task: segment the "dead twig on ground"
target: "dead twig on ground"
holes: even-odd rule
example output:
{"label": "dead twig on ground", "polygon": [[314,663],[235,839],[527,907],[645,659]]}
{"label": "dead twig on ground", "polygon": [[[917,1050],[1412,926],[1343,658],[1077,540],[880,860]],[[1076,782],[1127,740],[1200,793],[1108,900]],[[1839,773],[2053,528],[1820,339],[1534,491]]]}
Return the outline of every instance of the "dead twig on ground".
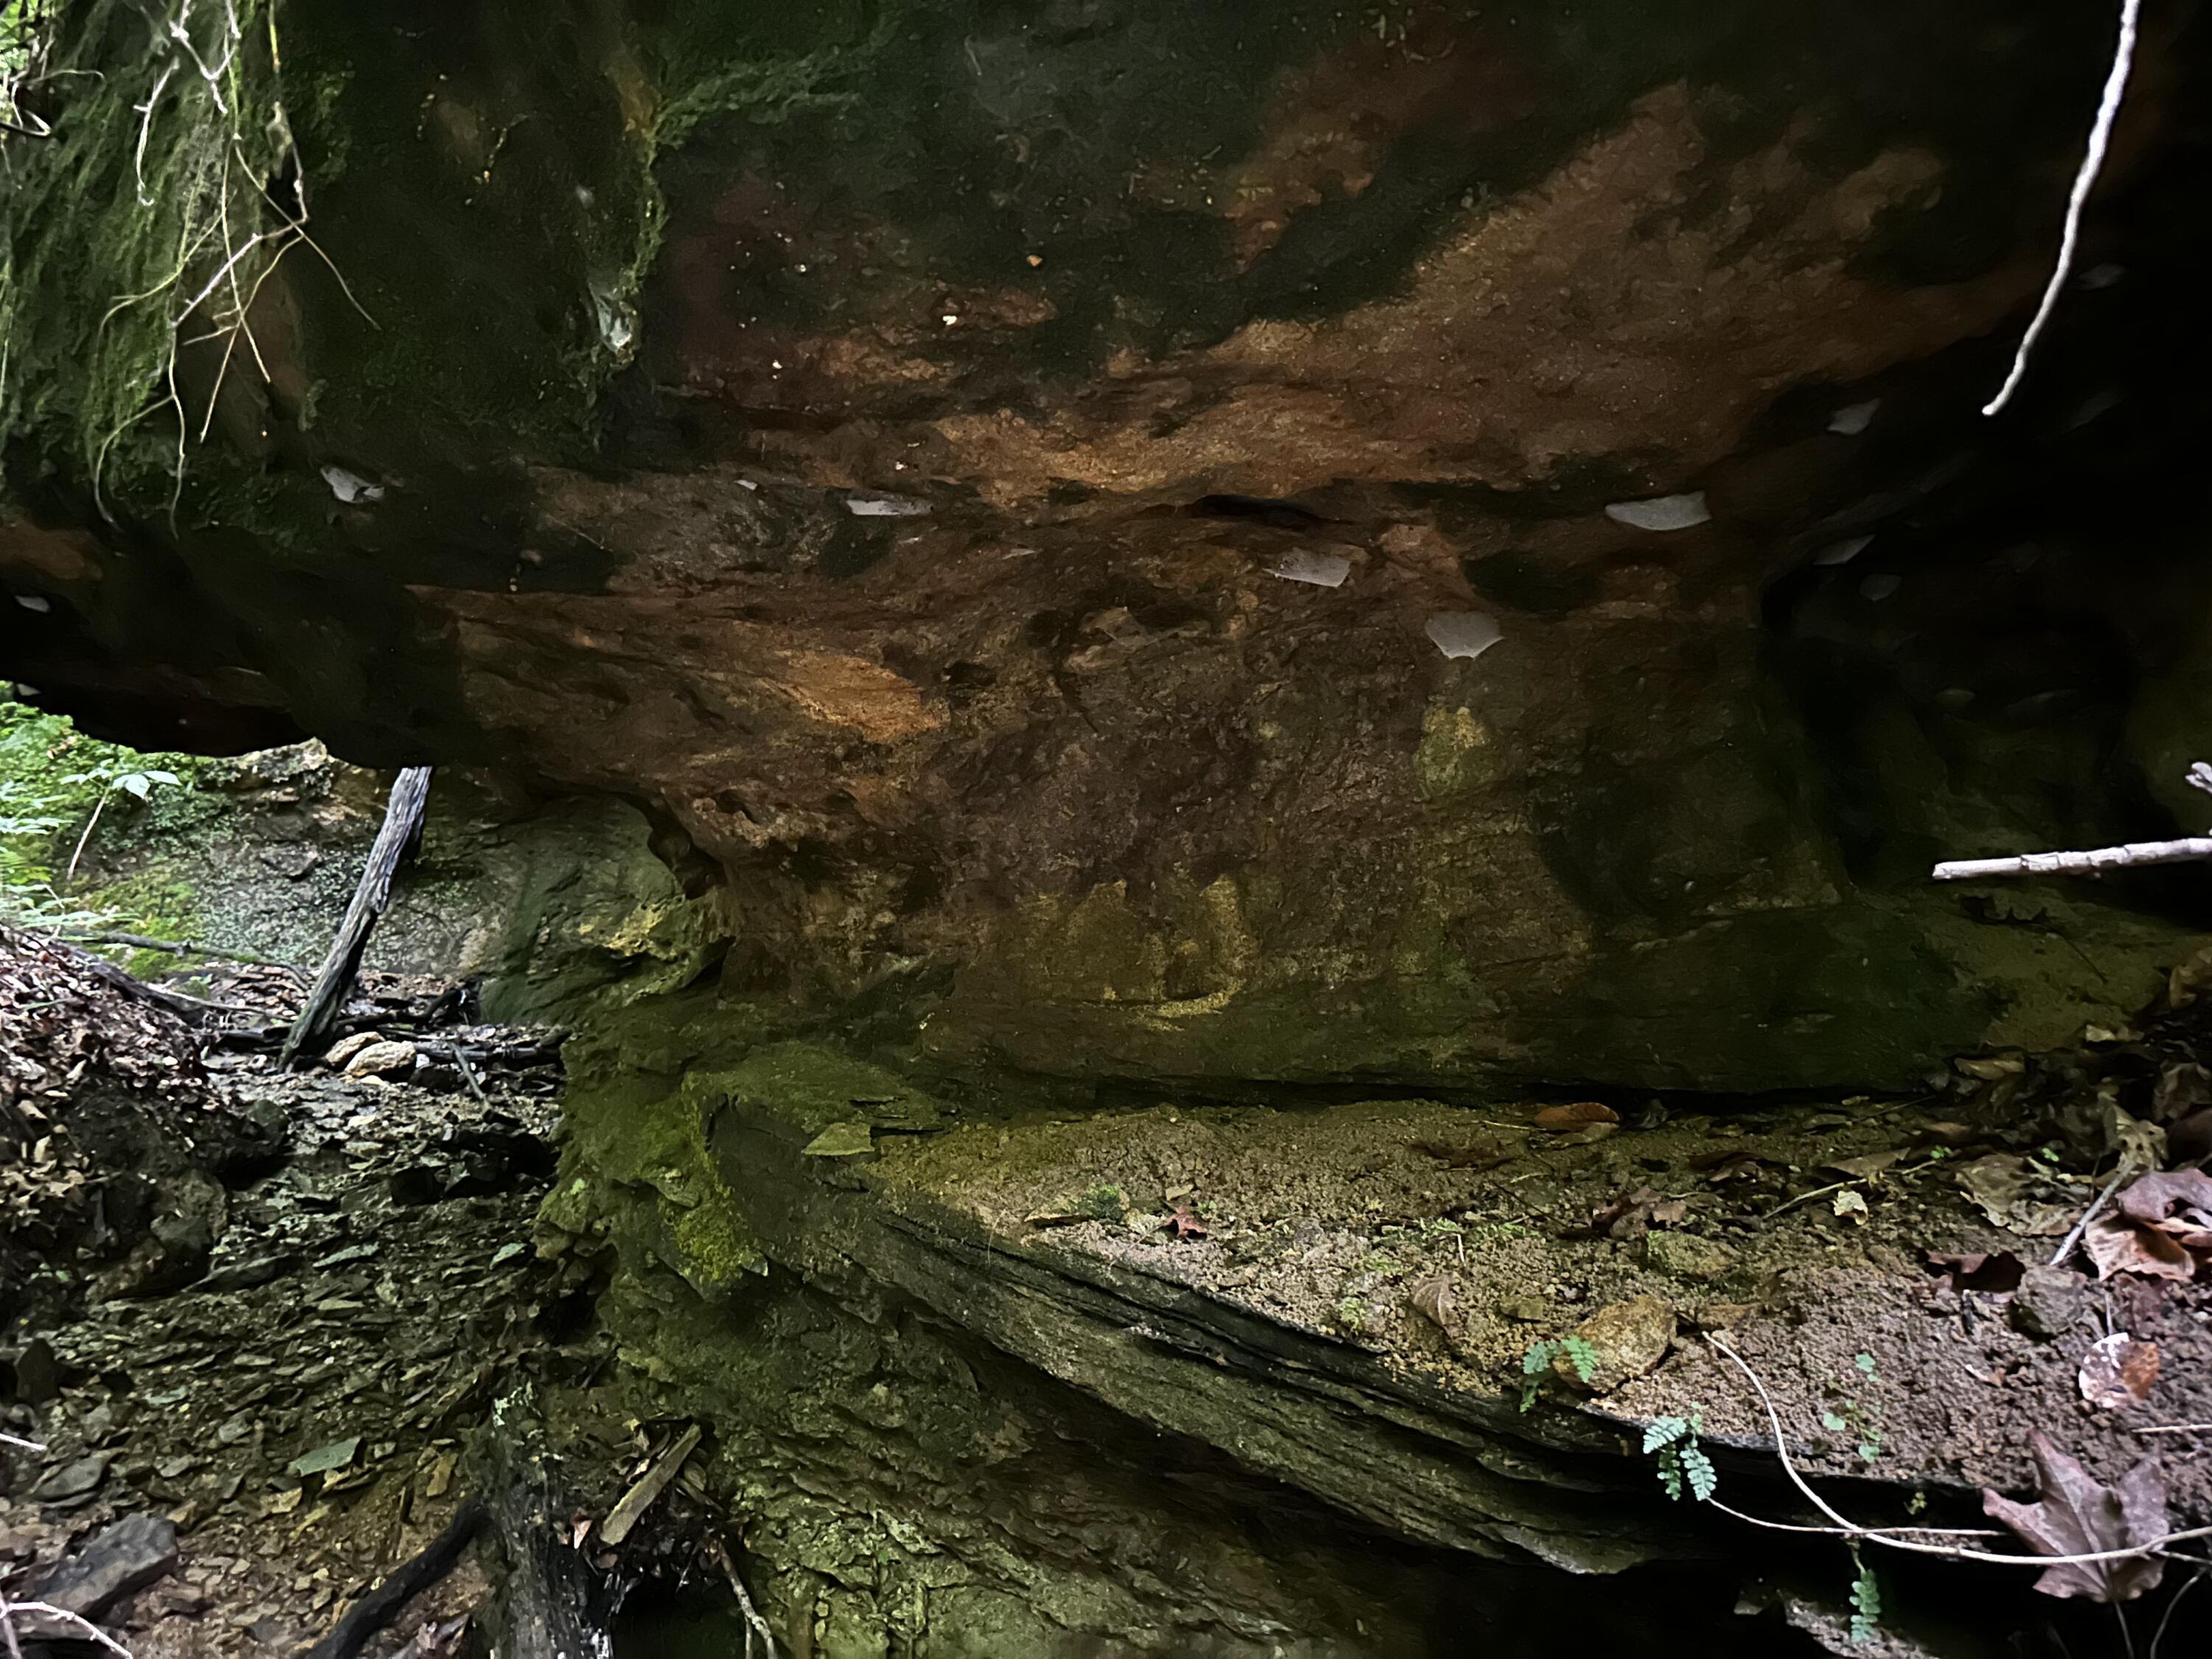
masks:
{"label": "dead twig on ground", "polygon": [[2051,1257],[2049,1265],[2054,1267],[2063,1266],[2081,1242],[2087,1229],[2101,1212],[2125,1180],[2136,1171],[2136,1166],[2124,1160],[2121,1167],[2095,1197]]}
{"label": "dead twig on ground", "polygon": [[392,1571],[381,1583],[354,1604],[334,1628],[310,1650],[305,1659],[351,1659],[370,1638],[388,1626],[411,1600],[449,1573],[487,1520],[487,1510],[477,1500],[464,1502],[447,1526],[428,1546]]}
{"label": "dead twig on ground", "polygon": [[130,933],[106,931],[74,931],[60,936],[70,943],[83,945],[106,945],[180,956],[195,956],[276,969],[304,980],[307,971],[296,964],[258,954],[212,946],[190,941],[172,941]]}

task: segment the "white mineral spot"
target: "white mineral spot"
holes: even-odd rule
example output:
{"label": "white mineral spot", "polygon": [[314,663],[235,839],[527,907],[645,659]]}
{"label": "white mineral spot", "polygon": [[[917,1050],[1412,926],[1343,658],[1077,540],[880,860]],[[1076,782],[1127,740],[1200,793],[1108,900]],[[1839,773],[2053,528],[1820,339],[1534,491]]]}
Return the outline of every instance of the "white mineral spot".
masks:
{"label": "white mineral spot", "polygon": [[908,498],[888,495],[861,495],[847,498],[844,504],[849,513],[855,516],[867,518],[903,518],[926,516],[933,511],[929,503]]}
{"label": "white mineral spot", "polygon": [[1896,592],[1901,585],[1900,578],[1889,573],[1869,576],[1861,585],[1860,591],[1863,596],[1869,600],[1877,602],[1887,599]]}
{"label": "white mineral spot", "polygon": [[1689,528],[1709,522],[1711,517],[1704,491],[1608,504],[1604,510],[1607,517],[1618,523],[1651,532],[1670,532]]}
{"label": "white mineral spot", "polygon": [[1821,549],[1815,556],[1813,562],[1820,566],[1839,566],[1848,562],[1875,539],[1871,535],[1864,535],[1837,542]]}
{"label": "white mineral spot", "polygon": [[51,601],[40,596],[18,594],[14,596],[15,603],[25,610],[41,614],[49,613],[52,609]]}
{"label": "white mineral spot", "polygon": [[1844,435],[1859,435],[1867,430],[1882,400],[1875,398],[1845,406],[1837,410],[1827,424],[1827,432]]}
{"label": "white mineral spot", "polygon": [[1502,630],[1494,618],[1482,612],[1443,612],[1428,618],[1425,631],[1447,659],[1476,659],[1502,638]]}
{"label": "white mineral spot", "polygon": [[372,483],[340,467],[325,466],[319,470],[335,497],[343,504],[369,503],[381,500],[386,493],[384,487]]}
{"label": "white mineral spot", "polygon": [[1294,550],[1282,556],[1270,569],[1270,574],[1283,580],[1332,588],[1342,586],[1352,570],[1351,560],[1340,556],[1318,553],[1304,550]]}

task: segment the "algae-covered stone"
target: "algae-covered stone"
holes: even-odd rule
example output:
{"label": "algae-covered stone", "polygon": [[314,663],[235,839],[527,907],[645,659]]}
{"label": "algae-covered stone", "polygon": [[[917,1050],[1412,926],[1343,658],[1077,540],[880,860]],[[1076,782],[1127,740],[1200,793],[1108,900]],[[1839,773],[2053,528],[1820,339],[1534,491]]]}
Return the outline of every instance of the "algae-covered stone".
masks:
{"label": "algae-covered stone", "polygon": [[1686,1279],[1711,1280],[1722,1277],[1735,1262],[1735,1251],[1717,1242],[1690,1234],[1661,1231],[1648,1234],[1644,1247],[1645,1262],[1651,1269]]}
{"label": "algae-covered stone", "polygon": [[1587,1367],[1587,1376],[1571,1352],[1563,1352],[1553,1361],[1553,1371],[1567,1382],[1596,1394],[1605,1394],[1654,1369],[1664,1358],[1676,1331],[1676,1314],[1671,1304],[1657,1296],[1644,1295],[1607,1307],[1577,1327],[1571,1336],[1583,1346],[1581,1356]]}

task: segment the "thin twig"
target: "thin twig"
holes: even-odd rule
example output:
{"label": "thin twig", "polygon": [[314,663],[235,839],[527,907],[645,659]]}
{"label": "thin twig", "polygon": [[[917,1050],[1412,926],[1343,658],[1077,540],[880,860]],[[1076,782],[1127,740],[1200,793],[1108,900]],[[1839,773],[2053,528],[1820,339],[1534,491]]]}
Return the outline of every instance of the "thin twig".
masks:
{"label": "thin twig", "polygon": [[94,811],[77,842],[65,871],[62,884],[66,886],[73,881],[81,859],[103,811],[106,802],[112,792],[112,788],[104,791],[96,802]]}
{"label": "thin twig", "polygon": [[2127,1548],[2071,1555],[2019,1555],[1923,1543],[1899,1535],[1899,1529],[1871,1528],[1853,1522],[1832,1507],[1803,1478],[1789,1454],[1779,1414],[1762,1379],[1719,1333],[1711,1333],[1705,1340],[1735,1364],[1753,1384],[1768,1419],[1778,1459],[1790,1481],[1815,1509],[1836,1525],[1841,1534],[1906,1553],[1998,1565],[2045,1567],[2064,1565],[2085,1565],[2135,1559],[2161,1554],[2170,1544],[2212,1536],[2212,1526],[2181,1530]]}
{"label": "thin twig", "polygon": [[2124,1162],[2106,1185],[2096,1196],[2051,1259],[2049,1265],[2055,1267],[2063,1265],[2084,1236],[2087,1228],[2100,1213],[2124,1181],[2136,1171],[2133,1164]]}
{"label": "thin twig", "polygon": [[122,1659],[133,1659],[129,1651],[88,1620],[73,1612],[43,1601],[0,1601],[0,1628],[8,1632],[10,1649],[15,1659],[20,1659],[20,1650],[15,1649],[14,1617],[20,1614],[38,1614],[62,1621]]}
{"label": "thin twig", "polygon": [[2189,1424],[2155,1425],[2131,1425],[2135,1433],[2144,1435],[2153,1435],[2212,1432],[2212,1423],[2192,1423]]}
{"label": "thin twig", "polygon": [[45,1444],[0,1431],[0,1443],[30,1451],[44,1453],[47,1449]]}
{"label": "thin twig", "polygon": [[2141,0],[2123,0],[2118,41],[2083,160],[2070,191],[2057,258],[2038,307],[2017,348],[2011,370],[1997,392],[1981,411],[1987,417],[2002,410],[2024,378],[2029,358],[2050,319],[2072,270],[2084,208],[2100,173],[2129,76],[2136,40]]}

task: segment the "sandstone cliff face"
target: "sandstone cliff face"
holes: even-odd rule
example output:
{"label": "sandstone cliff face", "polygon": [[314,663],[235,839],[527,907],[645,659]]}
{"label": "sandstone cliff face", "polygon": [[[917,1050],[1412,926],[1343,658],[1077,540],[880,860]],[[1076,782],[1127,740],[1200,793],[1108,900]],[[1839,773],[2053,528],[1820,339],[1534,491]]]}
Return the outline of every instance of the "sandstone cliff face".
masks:
{"label": "sandstone cliff face", "polygon": [[[491,761],[550,787],[629,797],[727,942],[719,975],[735,1024],[835,1024],[873,1052],[944,1074],[1462,1087],[1497,1078],[1738,1090],[1899,1079],[1978,1041],[2046,1042],[2142,998],[2193,888],[2164,884],[2001,904],[1924,887],[1928,859],[2154,829],[2197,702],[2175,669],[2204,610],[2185,514],[2081,511],[2156,445],[2165,410],[2124,363],[2051,358],[2019,421],[1974,424],[2045,264],[2104,47],[2090,13],[2017,26],[1992,7],[1878,5],[1816,24],[1753,7],[1175,6],[1143,0],[749,9],[702,3],[462,4],[412,13],[297,2],[246,16],[221,112],[178,82],[134,175],[135,103],[178,52],[89,7],[66,46],[102,90],[55,84],[51,142],[16,151],[2,586],[0,667],[119,729],[215,744],[303,726],[353,759]],[[2180,17],[2147,55],[2121,143],[2147,197],[2170,167],[2188,43]],[[2069,298],[2091,330],[2153,303],[2142,276]]]}

